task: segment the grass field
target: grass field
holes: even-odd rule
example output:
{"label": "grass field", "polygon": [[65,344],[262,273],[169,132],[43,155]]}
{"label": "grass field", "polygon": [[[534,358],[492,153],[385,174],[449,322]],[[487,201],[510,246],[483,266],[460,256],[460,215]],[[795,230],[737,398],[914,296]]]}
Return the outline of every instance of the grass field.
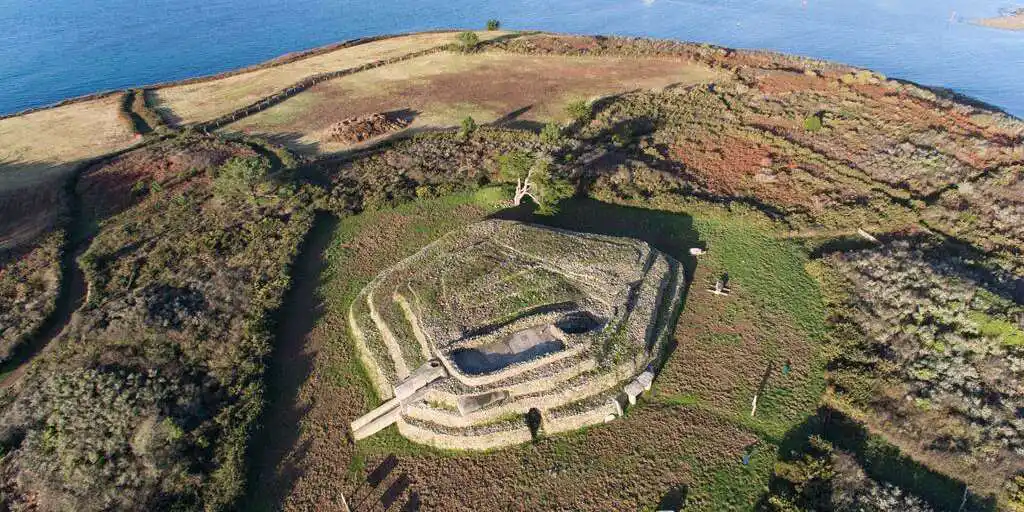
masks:
{"label": "grass field", "polygon": [[[318,351],[311,376],[298,401],[310,407],[302,422],[300,439],[280,470],[294,475],[278,480],[287,508],[329,508],[339,492],[374,509],[376,496],[403,475],[412,483],[402,499],[415,496],[429,509],[474,509],[485,503],[497,508],[635,509],[677,506],[684,500],[698,510],[745,510],[763,494],[782,438],[814,412],[823,384],[816,351],[823,316],[815,285],[803,270],[803,256],[771,235],[767,224],[712,208],[694,215],[666,213],[587,200],[572,201],[554,218],[534,218],[524,209],[495,212],[496,188],[413,203],[393,209],[368,212],[342,220],[327,255],[327,267],[320,293],[325,311],[312,336]],[[504,450],[472,454],[437,451],[408,442],[391,428],[353,446],[343,440],[349,422],[377,403],[348,338],[344,312],[362,286],[381,270],[454,227],[485,218],[489,213],[502,218],[529,219],[567,228],[641,238],[685,262],[697,274],[676,334],[677,348],[644,404],[612,423]],[[741,330],[748,339],[713,358],[699,352],[715,346],[690,339],[694,318],[725,309],[740,313],[716,318],[713,328]],[[768,380],[756,418],[749,418],[749,403],[767,364],[789,359],[793,370],[784,378],[779,370]],[[704,280],[726,268],[733,271],[733,296],[723,299],[704,293]],[[391,453],[399,458],[397,469],[374,490],[362,478]],[[698,242],[712,248],[707,260],[695,265],[686,250]],[[783,301],[775,291],[783,283],[807,293],[804,299]],[[778,306],[765,321],[742,325],[764,305]],[[708,391],[711,374],[724,379],[716,392]],[[338,467],[349,467],[348,480],[338,479]],[[751,454],[748,466],[740,462],[746,452]]]}
{"label": "grass field", "polygon": [[[355,67],[368,63],[400,56],[453,42],[456,32],[426,33],[386,39],[354,46],[280,65],[257,70],[212,81],[162,88],[156,91],[157,108],[166,112],[169,118],[179,124],[185,124],[208,120],[253,103],[307,77],[317,74]],[[484,40],[502,35],[503,31],[479,32],[480,39]]]}
{"label": "grass field", "polygon": [[673,84],[691,84],[721,80],[722,75],[705,66],[670,58],[596,58],[553,56],[532,56],[491,52],[467,55],[446,52],[421,57],[325,82],[267,110],[227,126],[224,130],[264,135],[304,152],[321,153],[348,149],[348,144],[323,141],[323,134],[330,125],[349,118],[379,112],[401,112],[414,119],[407,130],[455,127],[466,115],[473,116],[478,123],[499,123],[565,121],[564,106],[573,99],[590,98],[639,89],[661,88]]}
{"label": "grass field", "polygon": [[134,136],[130,127],[118,117],[120,98],[117,94],[98,99],[80,102],[0,120],[0,189],[28,186],[38,182],[41,177],[39,171],[45,171],[61,165],[96,156],[127,147],[133,142]]}
{"label": "grass field", "polygon": [[0,120],[0,250],[18,245],[30,240],[54,223],[59,211],[64,180],[77,162],[131,146],[135,139],[130,127],[118,116],[120,96],[113,95],[105,98],[80,102]]}

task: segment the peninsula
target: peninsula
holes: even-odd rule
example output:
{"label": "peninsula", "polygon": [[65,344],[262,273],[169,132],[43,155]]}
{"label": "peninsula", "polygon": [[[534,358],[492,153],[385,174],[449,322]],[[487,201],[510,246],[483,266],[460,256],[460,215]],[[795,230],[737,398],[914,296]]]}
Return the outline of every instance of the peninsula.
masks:
{"label": "peninsula", "polygon": [[1020,8],[999,16],[990,18],[986,18],[977,20],[978,24],[989,27],[1007,30],[1021,31],[1024,30],[1024,8]]}
{"label": "peninsula", "polygon": [[486,29],[379,36],[336,44],[220,75],[104,93],[0,118],[0,502],[10,510],[847,510],[1022,510],[1024,492],[1024,123],[978,101],[842,64],[782,54],[663,40],[503,30],[495,20]]}

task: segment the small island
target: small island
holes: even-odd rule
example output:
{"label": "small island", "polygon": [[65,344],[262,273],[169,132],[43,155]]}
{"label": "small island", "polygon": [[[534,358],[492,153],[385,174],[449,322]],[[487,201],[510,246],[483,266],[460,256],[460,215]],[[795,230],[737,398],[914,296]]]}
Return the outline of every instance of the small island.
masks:
{"label": "small island", "polygon": [[1024,7],[1003,11],[999,16],[977,20],[977,24],[993,28],[1008,30],[1020,31],[1024,30]]}

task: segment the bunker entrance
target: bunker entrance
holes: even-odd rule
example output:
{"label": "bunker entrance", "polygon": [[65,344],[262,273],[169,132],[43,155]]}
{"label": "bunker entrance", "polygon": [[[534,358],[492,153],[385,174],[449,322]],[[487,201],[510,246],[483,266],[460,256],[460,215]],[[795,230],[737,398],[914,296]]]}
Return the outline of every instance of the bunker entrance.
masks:
{"label": "bunker entrance", "polygon": [[452,352],[451,357],[456,366],[463,372],[470,375],[480,375],[496,372],[514,364],[535,359],[564,349],[565,345],[559,338],[553,325],[545,325],[519,331],[502,340],[478,347],[469,349],[458,349]]}
{"label": "bunker entrance", "polygon": [[604,326],[604,322],[587,312],[582,311],[567,315],[554,324],[565,333],[574,334],[581,334],[595,330]]}

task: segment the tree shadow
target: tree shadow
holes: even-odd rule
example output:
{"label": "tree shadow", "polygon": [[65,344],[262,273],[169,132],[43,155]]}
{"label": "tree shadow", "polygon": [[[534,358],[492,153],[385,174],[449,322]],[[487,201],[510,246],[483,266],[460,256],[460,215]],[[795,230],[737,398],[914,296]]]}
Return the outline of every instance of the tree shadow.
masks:
{"label": "tree shadow", "polygon": [[604,235],[634,238],[644,241],[683,264],[687,281],[691,281],[698,261],[688,252],[691,247],[706,246],[693,226],[693,220],[690,215],[607,203],[584,197],[578,197],[561,202],[558,213],[548,216],[534,214],[534,205],[525,203],[519,206],[502,210],[490,216],[490,218],[520,221],[575,231]]}
{"label": "tree shadow", "polygon": [[683,510],[686,505],[688,494],[688,486],[684,484],[671,488],[659,501],[657,509],[661,511],[668,511],[666,510],[676,511]]}
{"label": "tree shadow", "polygon": [[521,116],[532,109],[534,105],[527,105],[512,111],[497,119],[490,124],[494,126],[507,126],[508,124],[518,120]]}
{"label": "tree shadow", "polygon": [[[960,510],[965,483],[935,471],[909,457],[877,435],[873,435],[860,423],[835,410],[822,407],[819,411],[822,435],[836,447],[851,453],[870,478],[878,481],[891,483],[920,497],[939,510]],[[978,496],[970,494],[962,511],[992,511],[996,509],[995,499],[991,496]]]}
{"label": "tree shadow", "polygon": [[501,125],[501,128],[516,130],[528,131],[539,134],[546,124],[538,121],[518,119],[517,120],[511,121]]}
{"label": "tree shadow", "polygon": [[398,458],[392,453],[382,460],[375,469],[368,474],[365,480],[352,492],[347,501],[348,510],[355,512],[363,510],[370,511],[382,510],[386,511],[396,504],[402,501],[402,496],[408,496],[398,510],[405,512],[415,512],[421,509],[422,501],[418,492],[412,490],[413,481],[405,471],[399,473],[397,477],[384,487],[399,464]]}
{"label": "tree shadow", "polygon": [[385,511],[389,510],[401,497],[411,485],[411,481],[406,473],[401,473],[384,492],[380,498],[381,505]]}
{"label": "tree shadow", "polygon": [[968,241],[944,235],[939,244],[928,244],[926,240],[919,239],[924,250],[926,261],[937,274],[948,277],[962,279],[988,291],[1002,298],[1020,305],[1024,305],[1024,278],[1006,271],[991,263],[994,258]]}
{"label": "tree shadow", "polygon": [[532,441],[537,441],[539,438],[543,420],[542,414],[538,408],[531,408],[524,416],[524,420],[530,432]]}
{"label": "tree shadow", "polygon": [[250,444],[248,484],[245,510],[268,504],[280,504],[292,489],[301,472],[297,464],[305,447],[296,445],[301,435],[300,422],[308,410],[308,406],[296,406],[299,392],[313,370],[315,354],[308,351],[307,338],[324,311],[324,305],[317,293],[326,264],[324,254],[329,245],[338,222],[336,217],[321,212],[317,214],[312,228],[302,244],[292,271],[292,284],[276,316],[277,320],[275,342],[266,372],[266,405],[261,416],[260,427]]}
{"label": "tree shadow", "polygon": [[388,119],[403,122],[407,124],[412,123],[422,112],[417,110],[405,108],[384,112],[383,114]]}
{"label": "tree shadow", "polygon": [[[785,463],[800,461],[807,457],[829,457],[810,441],[813,435],[827,441],[834,449],[850,454],[869,479],[894,485],[913,495],[920,497],[936,510],[996,511],[995,497],[969,494],[965,505],[961,508],[965,483],[935,471],[914,460],[880,437],[869,433],[862,424],[827,406],[820,406],[816,413],[786,433],[779,443],[779,461]],[[793,488],[790,482],[777,473],[772,476],[766,493],[762,495],[755,510],[771,510],[767,503],[771,496],[788,496],[800,506],[810,509],[826,510],[831,508],[835,488],[830,480],[820,481],[809,481],[800,496],[793,496]]]}
{"label": "tree shadow", "polygon": [[158,93],[156,91],[147,95],[146,98],[153,110],[163,121],[168,127],[175,128],[180,128],[184,124],[184,120],[174,112],[173,108],[162,99]]}
{"label": "tree shadow", "polygon": [[319,153],[320,149],[320,143],[316,141],[301,140],[307,135],[305,133],[297,132],[266,133],[264,132],[252,133],[224,131],[225,136],[229,136],[234,134],[251,136],[263,139],[275,145],[281,146],[296,153],[304,155],[315,155]]}

